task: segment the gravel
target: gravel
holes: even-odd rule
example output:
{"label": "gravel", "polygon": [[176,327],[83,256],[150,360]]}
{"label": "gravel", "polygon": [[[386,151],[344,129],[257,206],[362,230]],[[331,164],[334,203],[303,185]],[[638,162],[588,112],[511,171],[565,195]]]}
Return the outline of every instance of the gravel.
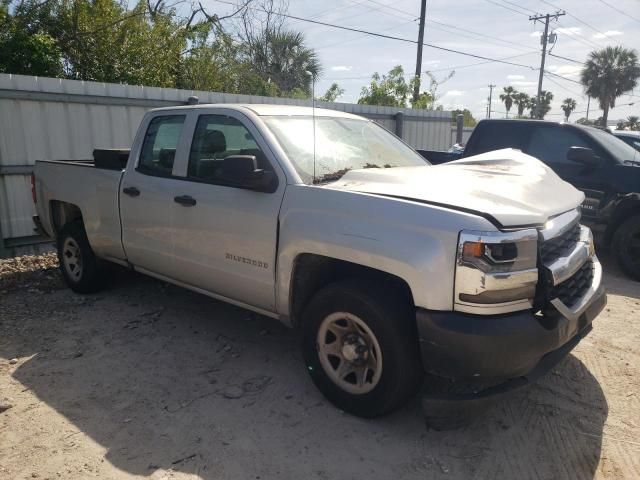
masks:
{"label": "gravel", "polygon": [[30,290],[32,293],[49,292],[63,288],[63,284],[58,271],[58,259],[56,253],[49,253],[41,255],[30,255],[6,259],[0,259],[0,294],[22,289]]}

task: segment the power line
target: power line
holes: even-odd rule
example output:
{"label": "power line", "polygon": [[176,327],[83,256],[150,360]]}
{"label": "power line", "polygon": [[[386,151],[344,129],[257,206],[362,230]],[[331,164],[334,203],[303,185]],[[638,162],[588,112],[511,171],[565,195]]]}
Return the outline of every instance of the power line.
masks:
{"label": "power line", "polygon": [[[575,20],[591,29],[592,30],[604,36],[604,38],[608,38],[610,37],[590,24],[586,22],[567,11],[566,14]],[[546,4],[551,6],[554,8],[558,9],[560,8],[547,0],[539,0]]]}
{"label": "power line", "polygon": [[[431,69],[423,71],[423,73],[434,73],[442,71],[447,71],[463,69],[491,63],[496,63],[492,61],[485,61],[483,62],[478,62],[469,64],[455,65],[448,67],[444,67],[436,69]],[[367,75],[363,76],[341,77],[334,77],[324,78],[327,80],[353,80],[370,79],[372,75]],[[530,52],[532,53],[527,53],[509,56],[500,58],[500,60],[507,60],[524,56],[529,55],[536,52]]]}
{"label": "power line", "polygon": [[528,14],[522,11],[518,10],[515,9],[504,4],[491,0],[484,0],[487,2],[511,11],[517,14],[528,16]]}
{"label": "power line", "polygon": [[617,12],[630,18],[635,21],[640,22],[640,19],[637,18],[627,13],[613,5],[604,0],[599,0],[600,2],[609,7]]}
{"label": "power line", "polygon": [[566,87],[555,80],[551,77],[545,74],[545,78],[559,87],[572,94],[578,96],[582,98],[584,98],[584,94],[582,93],[578,93]]}
{"label": "power line", "polygon": [[509,4],[517,8],[525,11],[535,15],[537,12],[528,8],[524,7],[521,6],[516,3],[509,0],[500,0],[504,3]]}
{"label": "power line", "polygon": [[[329,44],[325,44],[314,47],[314,50],[320,50],[332,47],[337,45],[341,45],[348,42],[356,41],[360,39],[368,37],[367,33],[349,39],[343,40],[337,42],[333,42]],[[416,22],[413,20],[408,20],[410,21],[400,23],[386,29],[379,30],[382,32],[398,29],[399,28]]]}
{"label": "power line", "polygon": [[[325,26],[342,30],[365,34],[376,37],[408,43],[417,44],[418,42],[410,39],[383,34],[334,24],[282,13],[270,12],[275,15],[300,21]],[[439,50],[479,59],[535,70],[532,66],[502,60],[440,46],[424,42],[423,45],[427,47]],[[234,4],[228,1],[222,0],[213,0],[217,2],[233,6]],[[248,9],[260,11],[266,13],[270,13],[263,9],[252,7],[247,7]]]}
{"label": "power line", "polygon": [[367,2],[375,4],[387,9],[395,11],[409,16],[413,18],[413,19],[417,19],[418,17],[419,16],[414,13],[412,13],[405,10],[399,9],[390,5],[379,2],[375,0],[366,0]]}
{"label": "power line", "polygon": [[[526,52],[534,52],[534,50],[529,50],[530,47],[525,45],[509,41],[496,37],[488,35],[482,33],[467,29],[457,26],[434,20],[425,20],[429,23],[433,23],[439,25],[447,27],[481,37],[501,42],[507,45],[512,45],[517,47],[524,52],[526,50],[522,50],[523,47],[527,49]],[[436,28],[435,26],[431,28]]]}
{"label": "power line", "polygon": [[576,63],[583,65],[585,65],[585,62],[580,61],[566,57],[558,55],[552,53],[548,53],[548,55],[554,57],[562,59],[568,61]]}
{"label": "power line", "polygon": [[550,75],[551,75],[557,78],[567,81],[581,85],[583,84],[579,81],[571,79],[555,73],[551,72],[547,70],[544,70],[544,73]]}

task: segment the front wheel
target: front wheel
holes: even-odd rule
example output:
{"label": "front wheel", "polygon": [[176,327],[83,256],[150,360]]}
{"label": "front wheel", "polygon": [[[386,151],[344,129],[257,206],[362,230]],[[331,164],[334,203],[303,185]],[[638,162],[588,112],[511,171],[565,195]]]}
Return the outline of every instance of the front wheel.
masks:
{"label": "front wheel", "polygon": [[415,323],[415,315],[408,301],[392,289],[384,289],[370,282],[346,281],[330,285],[316,294],[306,309],[303,321],[303,353],[308,371],[319,390],[338,408],[358,416],[369,418],[389,413],[403,404],[421,386],[422,374]]}
{"label": "front wheel", "polygon": [[75,221],[64,226],[58,234],[57,241],[59,267],[66,283],[72,290],[78,293],[92,293],[98,291],[103,285],[103,273],[100,268],[99,261],[95,256],[87,239],[85,231],[81,222]]}
{"label": "front wheel", "polygon": [[614,234],[613,245],[620,267],[627,275],[636,280],[640,281],[640,215],[636,215],[628,219],[618,227]]}

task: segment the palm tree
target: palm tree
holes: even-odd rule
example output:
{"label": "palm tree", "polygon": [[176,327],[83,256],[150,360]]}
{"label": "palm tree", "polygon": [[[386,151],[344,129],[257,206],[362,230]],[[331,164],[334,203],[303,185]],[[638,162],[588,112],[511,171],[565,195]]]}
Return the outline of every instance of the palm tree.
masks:
{"label": "palm tree", "polygon": [[542,120],[547,113],[551,110],[551,103],[554,97],[553,93],[542,89],[540,100],[541,106],[538,110],[537,97],[531,97],[530,102],[530,112],[531,118],[534,118]]}
{"label": "palm tree", "polygon": [[503,87],[503,93],[499,97],[501,101],[505,104],[507,118],[508,118],[509,112],[513,105],[515,98],[515,94],[516,96],[518,92],[511,86]]}
{"label": "palm tree", "polygon": [[561,107],[565,115],[565,121],[567,121],[568,122],[570,114],[574,111],[577,105],[576,101],[574,99],[570,98],[566,98],[563,102],[562,106]]}
{"label": "palm tree", "polygon": [[626,126],[631,130],[637,131],[640,130],[640,117],[636,116],[628,116],[626,122]]}
{"label": "palm tree", "polygon": [[636,87],[640,76],[640,65],[637,52],[632,49],[627,49],[620,46],[608,47],[590,53],[581,75],[581,81],[590,97],[598,99],[600,107],[603,111],[603,125],[606,126],[610,107],[615,107],[615,101],[620,96]]}
{"label": "palm tree", "polygon": [[518,92],[513,96],[513,101],[516,105],[518,110],[518,117],[522,117],[524,115],[524,111],[529,108],[530,99],[529,95],[523,92]]}
{"label": "palm tree", "polygon": [[311,82],[320,74],[321,68],[316,52],[305,45],[304,35],[299,32],[280,30],[265,30],[259,38],[250,46],[249,56],[254,69],[264,80],[272,82],[283,92],[301,91],[308,95],[311,93]]}

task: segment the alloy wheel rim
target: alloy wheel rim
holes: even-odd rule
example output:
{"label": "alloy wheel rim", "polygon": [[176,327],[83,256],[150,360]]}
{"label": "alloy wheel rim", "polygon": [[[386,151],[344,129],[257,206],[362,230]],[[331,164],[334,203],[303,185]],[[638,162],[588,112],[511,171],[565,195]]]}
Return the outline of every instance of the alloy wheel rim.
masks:
{"label": "alloy wheel rim", "polygon": [[65,270],[69,277],[74,281],[79,281],[82,275],[83,266],[82,263],[82,258],[80,248],[76,241],[72,238],[67,238],[64,242],[62,252],[62,259]]}
{"label": "alloy wheel rim", "polygon": [[380,381],[382,370],[382,355],[378,340],[364,321],[357,316],[347,312],[336,312],[327,316],[321,323],[317,336],[317,348],[321,366],[332,382],[348,393],[355,394],[365,394],[374,389]]}

